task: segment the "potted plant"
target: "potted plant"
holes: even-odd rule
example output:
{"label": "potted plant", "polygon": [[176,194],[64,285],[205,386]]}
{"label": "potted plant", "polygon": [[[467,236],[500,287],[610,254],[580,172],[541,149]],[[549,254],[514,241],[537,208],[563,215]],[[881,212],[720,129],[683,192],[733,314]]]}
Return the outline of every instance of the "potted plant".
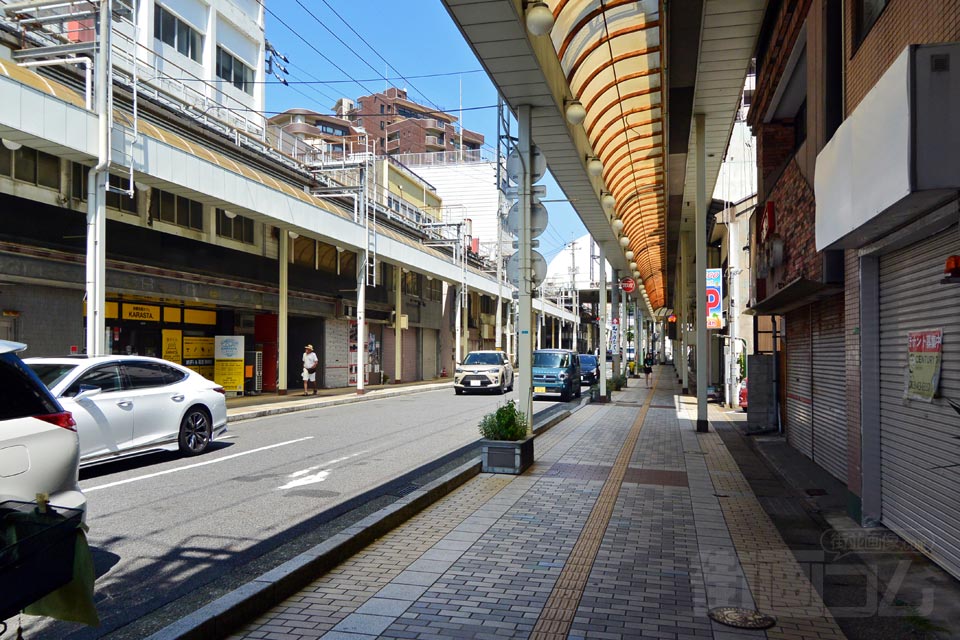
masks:
{"label": "potted plant", "polygon": [[484,416],[479,423],[479,430],[482,437],[481,443],[482,457],[482,472],[499,473],[520,474],[533,463],[533,435],[528,433],[526,415],[517,409],[515,402],[510,400],[495,411]]}

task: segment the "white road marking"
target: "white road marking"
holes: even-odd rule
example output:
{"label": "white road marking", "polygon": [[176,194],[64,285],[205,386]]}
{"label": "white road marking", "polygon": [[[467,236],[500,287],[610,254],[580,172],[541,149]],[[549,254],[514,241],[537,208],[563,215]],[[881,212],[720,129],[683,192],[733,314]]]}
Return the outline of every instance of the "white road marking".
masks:
{"label": "white road marking", "polygon": [[142,476],[131,478],[89,488],[84,488],[82,492],[86,493],[131,483],[204,466],[217,463],[263,451],[304,441],[315,438],[313,436],[306,437],[279,443],[244,452],[230,455],[189,465]]}
{"label": "white road marking", "polygon": [[363,454],[367,451],[362,451],[344,457],[332,460],[328,462],[291,473],[287,476],[294,479],[284,485],[277,488],[279,490],[289,489],[322,482],[330,475],[331,471],[328,467],[338,463]]}

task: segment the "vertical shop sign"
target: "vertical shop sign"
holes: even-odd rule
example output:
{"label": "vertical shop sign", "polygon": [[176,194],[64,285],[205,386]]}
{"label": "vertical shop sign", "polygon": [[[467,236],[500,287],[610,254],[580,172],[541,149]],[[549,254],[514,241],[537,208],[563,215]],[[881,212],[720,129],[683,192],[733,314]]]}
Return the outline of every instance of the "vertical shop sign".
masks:
{"label": "vertical shop sign", "polygon": [[908,374],[906,378],[904,394],[905,399],[931,402],[937,392],[941,370],[942,354],[942,328],[908,333]]}
{"label": "vertical shop sign", "polygon": [[706,329],[722,329],[724,325],[722,314],[722,269],[706,269]]}
{"label": "vertical shop sign", "polygon": [[182,364],[183,359],[182,348],[182,330],[162,329],[162,359],[178,364]]}
{"label": "vertical shop sign", "polygon": [[244,336],[215,336],[214,363],[214,380],[228,392],[235,392],[242,393],[244,389]]}
{"label": "vertical shop sign", "polygon": [[366,369],[367,355],[367,349],[358,349],[358,324],[356,320],[351,320],[350,325],[349,353],[348,360],[348,385],[355,385],[357,382],[358,371],[362,368],[364,372],[364,384],[369,384],[369,375]]}

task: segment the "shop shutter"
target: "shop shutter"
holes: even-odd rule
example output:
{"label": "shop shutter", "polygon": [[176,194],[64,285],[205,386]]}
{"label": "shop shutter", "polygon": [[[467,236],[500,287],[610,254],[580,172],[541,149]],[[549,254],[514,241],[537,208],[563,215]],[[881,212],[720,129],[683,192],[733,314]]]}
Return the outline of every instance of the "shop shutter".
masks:
{"label": "shop shutter", "polygon": [[410,328],[402,331],[402,381],[407,382],[420,380],[419,363],[420,359],[419,342],[418,338],[420,330],[419,328]]}
{"label": "shop shutter", "polygon": [[432,379],[439,376],[438,361],[438,350],[437,346],[438,338],[438,332],[434,329],[421,329],[423,340],[423,375],[424,379]]}
{"label": "shop shutter", "polygon": [[[956,226],[947,231],[880,258],[880,425],[882,522],[954,575],[960,577],[960,418],[946,400],[960,401],[960,284],[941,284],[946,257],[960,253],[960,235]],[[908,332],[938,328],[943,330],[942,365],[938,397],[929,403],[903,399],[906,372]]]}
{"label": "shop shutter", "polygon": [[844,306],[844,295],[839,295],[812,306],[812,401],[813,433],[812,438],[813,460],[846,484],[847,478],[846,376],[845,371]]}
{"label": "shop shutter", "polygon": [[811,358],[810,307],[804,307],[787,314],[786,319],[787,370],[786,389],[786,431],[789,444],[808,457],[813,458],[811,382],[812,374]]}

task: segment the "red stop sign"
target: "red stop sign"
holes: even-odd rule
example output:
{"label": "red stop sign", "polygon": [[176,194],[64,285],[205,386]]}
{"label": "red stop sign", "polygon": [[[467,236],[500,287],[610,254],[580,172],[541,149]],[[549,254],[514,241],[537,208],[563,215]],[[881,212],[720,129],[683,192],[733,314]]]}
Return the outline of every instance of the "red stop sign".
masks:
{"label": "red stop sign", "polygon": [[632,293],[636,288],[636,283],[634,279],[630,277],[623,277],[620,282],[620,288],[626,293]]}

